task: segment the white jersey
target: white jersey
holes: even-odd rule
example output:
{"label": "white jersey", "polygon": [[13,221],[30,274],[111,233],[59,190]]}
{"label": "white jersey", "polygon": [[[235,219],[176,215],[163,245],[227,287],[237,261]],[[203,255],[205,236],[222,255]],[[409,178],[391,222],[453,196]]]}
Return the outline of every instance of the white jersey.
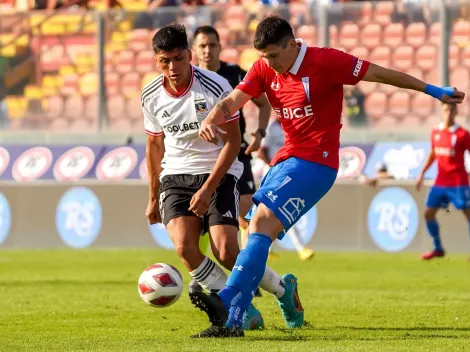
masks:
{"label": "white jersey", "polygon": [[[207,116],[209,112],[217,103],[231,92],[232,88],[226,79],[214,72],[197,67],[191,65],[191,80],[187,89],[179,95],[175,95],[166,91],[163,84],[164,76],[160,75],[147,85],[142,91],[142,106],[144,117],[144,127],[147,134],[154,136],[164,135],[165,154],[162,163],[163,170],[160,177],[177,174],[209,174],[213,169],[224,143],[220,139],[217,145],[205,141],[199,137],[199,130],[200,124]],[[243,165],[237,158],[227,172],[240,179],[243,172]],[[240,115],[238,111],[226,123],[239,119]]]}

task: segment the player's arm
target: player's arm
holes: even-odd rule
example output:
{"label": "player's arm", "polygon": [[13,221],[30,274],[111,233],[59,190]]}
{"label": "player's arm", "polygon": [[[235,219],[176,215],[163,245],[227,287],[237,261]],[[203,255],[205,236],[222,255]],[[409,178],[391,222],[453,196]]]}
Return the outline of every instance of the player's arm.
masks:
{"label": "player's arm", "polygon": [[418,177],[416,186],[417,190],[419,190],[422,184],[424,179],[424,175],[429,168],[433,163],[435,159],[435,155],[434,148],[431,148],[431,149],[424,164],[422,169]]}
{"label": "player's arm", "polygon": [[258,130],[250,133],[252,139],[250,143],[245,152],[247,155],[253,152],[260,150],[261,142],[264,137],[266,129],[268,125],[271,113],[271,106],[267,98],[266,94],[262,94],[259,98],[253,98],[252,100],[257,106],[259,110],[258,123]]}
{"label": "player's arm", "polygon": [[371,62],[362,80],[364,81],[375,82],[395,86],[401,88],[423,92],[445,103],[462,103],[465,96],[465,93],[458,91],[457,88],[447,87],[439,87],[428,84],[412,76],[402,72],[382,67]]}
{"label": "player's arm", "polygon": [[264,91],[263,82],[264,76],[261,74],[260,63],[258,60],[252,67],[239,85],[226,97],[218,101],[201,124],[200,132],[199,133],[201,138],[208,142],[217,144],[218,140],[217,136],[218,126],[231,119],[234,113],[239,110],[245,105],[247,101],[253,98],[259,98]]}
{"label": "player's arm", "polygon": [[201,216],[207,212],[212,195],[231,166],[239,154],[241,142],[241,136],[238,118],[236,118],[231,121],[220,126],[219,127],[224,143],[215,165],[208,178],[199,191],[191,198],[189,210],[194,212],[196,215]]}

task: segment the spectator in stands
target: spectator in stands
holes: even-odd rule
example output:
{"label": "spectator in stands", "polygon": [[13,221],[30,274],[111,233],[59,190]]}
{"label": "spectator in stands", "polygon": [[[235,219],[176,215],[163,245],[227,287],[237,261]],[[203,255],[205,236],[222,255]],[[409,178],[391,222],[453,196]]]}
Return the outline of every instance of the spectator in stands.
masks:
{"label": "spectator in stands", "polygon": [[364,107],[365,100],[365,96],[358,86],[344,86],[344,97],[346,104],[346,113],[348,118],[349,126],[354,127],[366,127],[368,123]]}
{"label": "spectator in stands", "polygon": [[[176,21],[177,15],[176,7],[181,4],[181,0],[149,0],[147,12],[140,12],[136,14],[133,26],[134,29],[150,29],[150,30],[163,27],[168,25]],[[175,7],[173,9],[169,7]]]}
{"label": "spectator in stands", "polygon": [[389,179],[395,179],[394,176],[389,173],[388,170],[386,163],[382,162],[381,162],[377,164],[376,169],[376,176],[372,178],[369,178],[364,175],[359,175],[358,179],[360,183],[374,187],[377,185],[379,180]]}

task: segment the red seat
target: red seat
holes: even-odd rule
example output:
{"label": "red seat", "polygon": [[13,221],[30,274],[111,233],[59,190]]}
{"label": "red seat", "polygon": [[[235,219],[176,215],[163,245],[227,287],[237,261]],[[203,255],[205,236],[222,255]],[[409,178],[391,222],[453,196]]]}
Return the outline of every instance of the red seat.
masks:
{"label": "red seat", "polygon": [[127,116],[131,119],[136,120],[141,120],[142,122],[142,127],[143,125],[143,116],[141,102],[141,97],[139,96],[135,96],[127,100],[126,108],[127,112]]}
{"label": "red seat", "polygon": [[376,23],[371,23],[366,25],[365,25],[361,32],[360,39],[361,37],[361,44],[364,45],[369,48],[373,48],[376,47],[381,44],[382,40],[382,29],[380,25]]}
{"label": "red seat", "polygon": [[429,35],[428,40],[429,44],[440,45],[441,41],[441,24],[438,22],[431,24],[429,31]]}
{"label": "red seat", "polygon": [[424,23],[412,23],[407,26],[405,33],[406,43],[410,45],[415,48],[421,46],[425,43],[426,39],[426,27]]}
{"label": "red seat", "polygon": [[120,95],[115,95],[117,96],[112,96],[108,97],[107,102],[108,116],[109,120],[124,119],[125,119],[127,114],[126,115],[125,102],[124,97]]}
{"label": "red seat", "polygon": [[131,39],[128,43],[130,49],[137,52],[143,50],[149,49],[151,46],[151,39],[149,30],[145,29],[134,29],[131,33]]}
{"label": "red seat", "polygon": [[384,116],[387,110],[387,97],[385,93],[381,92],[374,92],[366,97],[365,104],[365,110],[367,115],[373,118],[378,118]]}
{"label": "red seat", "polygon": [[336,47],[338,44],[338,30],[337,26],[333,25],[329,25],[329,46],[332,47]]}
{"label": "red seat", "polygon": [[450,86],[454,86],[458,88],[458,89],[462,91],[467,92],[470,82],[470,74],[468,69],[460,66],[450,71]]}
{"label": "red seat", "polygon": [[434,110],[435,99],[425,94],[415,94],[411,101],[411,113],[420,116],[424,118],[431,115],[431,114]]}
{"label": "red seat", "polygon": [[372,51],[370,57],[371,62],[372,62],[380,66],[388,68],[391,67],[391,61],[390,63],[391,55],[391,51],[389,47],[385,46],[379,46]]}
{"label": "red seat", "polygon": [[470,67],[470,46],[466,46],[468,47],[463,48],[461,52],[461,60],[460,60],[463,66]]}
{"label": "red seat", "polygon": [[405,32],[403,24],[399,23],[390,23],[384,28],[383,37],[383,44],[384,44],[391,47],[396,47],[402,44],[404,39],[404,32]]}
{"label": "red seat", "polygon": [[458,66],[460,58],[460,51],[457,45],[453,44],[452,44],[449,49],[449,67],[451,70]]}
{"label": "red seat", "polygon": [[88,120],[93,121],[98,121],[99,111],[98,112],[99,106],[98,102],[98,98],[95,94],[95,96],[91,96],[85,100],[85,116]]}
{"label": "red seat", "polygon": [[139,74],[135,72],[131,72],[124,75],[121,81],[121,91],[124,96],[128,98],[134,96],[140,96],[141,91],[140,89],[141,83],[141,79]]}
{"label": "red seat", "polygon": [[64,103],[64,114],[66,117],[73,118],[78,118],[83,117],[84,109],[83,99],[82,97],[77,95],[74,95],[67,98],[66,99]]}
{"label": "red seat", "polygon": [[390,96],[388,103],[388,113],[394,116],[398,117],[402,117],[406,116],[409,112],[410,104],[410,95],[406,92],[401,91],[397,91]]}
{"label": "red seat", "polygon": [[74,74],[67,74],[62,77],[62,83],[60,87],[60,93],[63,95],[69,95],[76,94],[78,91],[78,84],[79,80],[78,75]]}
{"label": "red seat", "polygon": [[452,37],[452,43],[463,45],[469,44],[470,40],[470,22],[463,20],[457,22],[453,25],[451,39]]}
{"label": "red seat", "polygon": [[109,96],[118,94],[120,90],[120,76],[118,73],[114,72],[106,72],[104,76],[105,81],[106,93]]}
{"label": "red seat", "polygon": [[347,49],[351,49],[353,47],[358,45],[359,39],[359,27],[355,24],[351,23],[347,23],[342,26],[341,27],[339,35],[340,40],[339,44]]}
{"label": "red seat", "polygon": [[47,114],[49,118],[53,118],[62,117],[63,115],[64,103],[63,99],[59,96],[55,95],[57,96],[50,96],[47,101]]}
{"label": "red seat", "polygon": [[144,74],[148,72],[154,71],[156,67],[156,64],[153,51],[149,50],[144,50],[146,51],[141,51],[137,53],[136,60],[136,69],[138,73]]}
{"label": "red seat", "polygon": [[384,1],[382,2],[377,2],[376,5],[374,13],[374,21],[382,25],[386,25],[390,23],[391,21],[391,16],[394,9],[394,2],[390,1]]}
{"label": "red seat", "polygon": [[427,45],[420,47],[416,52],[416,66],[420,68],[425,71],[427,71],[437,67],[437,51],[435,46],[431,45]]}
{"label": "red seat", "polygon": [[133,71],[135,67],[135,59],[134,54],[132,51],[128,50],[124,50],[119,53],[116,62],[116,71],[121,74],[127,73]]}
{"label": "red seat", "polygon": [[310,25],[303,25],[298,28],[296,33],[297,37],[297,38],[301,38],[305,41],[308,46],[312,46],[316,45],[317,41],[317,34],[316,29],[314,26]]}
{"label": "red seat", "polygon": [[410,46],[404,45],[406,46],[401,46],[395,49],[392,56],[393,66],[400,70],[404,70],[409,68],[413,66],[413,56],[414,52],[412,47]]}
{"label": "red seat", "polygon": [[358,46],[360,47],[355,47],[351,49],[348,53],[361,59],[368,61],[369,59],[369,51],[366,47],[362,47]]}

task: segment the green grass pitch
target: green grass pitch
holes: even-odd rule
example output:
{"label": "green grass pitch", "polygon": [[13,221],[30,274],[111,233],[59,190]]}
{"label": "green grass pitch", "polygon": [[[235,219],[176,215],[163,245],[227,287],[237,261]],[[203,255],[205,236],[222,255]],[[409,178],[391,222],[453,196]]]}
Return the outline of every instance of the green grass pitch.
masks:
{"label": "green grass pitch", "polygon": [[457,255],[430,262],[421,262],[416,254],[317,253],[312,262],[300,262],[294,253],[282,253],[281,257],[268,263],[280,273],[293,272],[299,277],[299,293],[305,309],[306,327],[295,330],[286,329],[274,299],[268,293],[254,301],[265,317],[266,330],[247,332],[245,339],[192,340],[189,335],[208,327],[207,317],[190,305],[186,289],[178,302],[165,310],[148,307],[138,296],[136,281],[142,270],[154,262],[165,262],[175,265],[182,273],[187,284],[190,278],[174,252],[157,250],[117,250],[94,250],[0,251],[0,352],[39,351],[163,351],[224,351],[269,351],[470,351],[470,264],[465,256]]}

